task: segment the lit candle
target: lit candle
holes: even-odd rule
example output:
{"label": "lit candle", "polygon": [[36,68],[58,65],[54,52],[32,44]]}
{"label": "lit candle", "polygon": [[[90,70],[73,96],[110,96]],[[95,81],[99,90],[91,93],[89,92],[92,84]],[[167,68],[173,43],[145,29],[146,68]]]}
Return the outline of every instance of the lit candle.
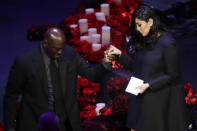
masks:
{"label": "lit candle", "polygon": [[95,43],[100,43],[101,35],[99,34],[93,34],[91,38],[92,41],[90,42]]}
{"label": "lit candle", "polygon": [[97,51],[101,49],[101,44],[93,43],[92,45],[92,49],[93,51]]}
{"label": "lit candle", "polygon": [[100,5],[101,9],[101,13],[102,11],[105,15],[105,16],[109,17],[110,13],[110,9],[109,4],[102,4]]}
{"label": "lit candle", "polygon": [[109,45],[110,43],[110,35],[111,37],[110,33],[111,27],[107,26],[102,26],[102,45]]}
{"label": "lit candle", "polygon": [[86,15],[94,13],[94,8],[89,8],[85,9],[85,11]]}
{"label": "lit candle", "polygon": [[99,20],[106,21],[105,16],[106,15],[102,12],[97,12],[96,15],[97,20]]}
{"label": "lit candle", "polygon": [[96,116],[101,115],[100,110],[105,107],[105,103],[97,103],[96,106],[95,110],[97,114],[98,115]]}
{"label": "lit candle", "polygon": [[95,28],[89,28],[88,31],[88,35],[90,39],[90,44],[92,41],[92,35],[97,33],[97,29]]}
{"label": "lit candle", "polygon": [[80,33],[84,33],[88,31],[88,22],[87,24],[88,20],[86,19],[79,19],[78,21],[79,25]]}
{"label": "lit candle", "polygon": [[120,4],[122,1],[123,0],[113,0],[118,4]]}
{"label": "lit candle", "polygon": [[80,41],[84,41],[84,40],[88,42],[89,42],[89,36],[80,36]]}
{"label": "lit candle", "polygon": [[68,27],[72,28],[75,28],[79,25],[75,24],[73,24]]}

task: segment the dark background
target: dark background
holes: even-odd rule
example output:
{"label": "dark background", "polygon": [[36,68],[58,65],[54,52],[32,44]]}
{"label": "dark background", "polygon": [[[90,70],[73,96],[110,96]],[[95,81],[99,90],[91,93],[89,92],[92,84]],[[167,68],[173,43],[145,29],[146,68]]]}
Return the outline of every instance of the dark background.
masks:
{"label": "dark background", "polygon": [[[3,114],[2,111],[2,101],[9,71],[15,57],[23,52],[39,43],[40,42],[29,42],[26,38],[27,29],[34,25],[49,24],[57,24],[68,16],[77,9],[79,0],[0,0],[0,62],[0,121],[1,123]],[[197,46],[196,39],[197,33],[197,20],[196,22],[197,17],[193,16],[195,17],[184,18],[179,21],[172,21],[176,24],[170,25],[170,32],[176,37],[178,45],[180,52],[181,63],[183,75],[185,82],[190,82],[193,86],[196,94],[197,92]],[[173,4],[179,2],[189,2],[186,0],[145,0],[144,2],[148,4],[152,5],[162,11],[165,11],[173,7]],[[175,16],[169,14],[168,18],[177,19],[173,17]],[[180,17],[184,14],[179,13]],[[89,0],[85,0],[86,2]]]}

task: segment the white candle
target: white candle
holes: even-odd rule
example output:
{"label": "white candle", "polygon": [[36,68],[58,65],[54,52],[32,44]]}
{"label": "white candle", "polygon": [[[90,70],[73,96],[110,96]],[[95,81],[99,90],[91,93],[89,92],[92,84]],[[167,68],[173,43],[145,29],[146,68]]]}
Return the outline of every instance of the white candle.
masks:
{"label": "white candle", "polygon": [[75,28],[79,25],[75,24],[73,24],[68,27],[72,28]]}
{"label": "white candle", "polygon": [[99,34],[93,34],[91,38],[92,41],[90,42],[95,43],[100,43],[101,35]]}
{"label": "white candle", "polygon": [[89,8],[85,9],[85,11],[86,15],[94,13],[94,8]]}
{"label": "white candle", "polygon": [[92,49],[93,51],[97,51],[101,49],[101,44],[93,43],[92,45]]}
{"label": "white candle", "polygon": [[95,28],[89,28],[88,31],[88,35],[90,36],[97,33],[97,29]]}
{"label": "white candle", "polygon": [[101,115],[101,113],[99,112],[101,109],[105,107],[105,103],[97,103],[96,106],[95,110],[97,114],[97,115]]}
{"label": "white candle", "polygon": [[84,33],[88,31],[88,20],[86,19],[79,19],[78,21],[79,25],[80,33]]}
{"label": "white candle", "polygon": [[109,4],[102,4],[100,5],[101,9],[101,13],[102,11],[105,15],[105,16],[109,17],[110,13],[110,9]]}
{"label": "white candle", "polygon": [[89,42],[89,36],[80,36],[80,41],[84,41],[84,40],[88,42]]}
{"label": "white candle", "polygon": [[105,16],[106,15],[102,12],[97,12],[96,15],[97,20],[99,20],[106,21]]}
{"label": "white candle", "polygon": [[90,43],[92,40],[92,35],[97,33],[97,29],[95,28],[89,28],[88,31],[88,35],[90,39]]}
{"label": "white candle", "polygon": [[102,26],[102,45],[109,45],[110,43],[110,38],[111,34],[110,36],[111,27],[107,26]]}
{"label": "white candle", "polygon": [[122,1],[123,0],[113,0],[118,4],[120,4]]}

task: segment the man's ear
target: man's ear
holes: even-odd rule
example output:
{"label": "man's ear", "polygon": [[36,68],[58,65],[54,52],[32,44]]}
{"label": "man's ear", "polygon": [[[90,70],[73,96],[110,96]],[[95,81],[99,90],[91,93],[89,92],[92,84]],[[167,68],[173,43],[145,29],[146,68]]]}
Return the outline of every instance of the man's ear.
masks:
{"label": "man's ear", "polygon": [[152,26],[154,21],[152,18],[149,18],[148,23],[151,27]]}

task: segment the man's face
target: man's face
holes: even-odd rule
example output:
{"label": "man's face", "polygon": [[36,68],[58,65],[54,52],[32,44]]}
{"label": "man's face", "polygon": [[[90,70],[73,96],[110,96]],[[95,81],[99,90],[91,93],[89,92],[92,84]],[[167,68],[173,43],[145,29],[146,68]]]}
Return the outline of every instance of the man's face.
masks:
{"label": "man's face", "polygon": [[53,40],[45,40],[43,44],[43,46],[46,52],[50,57],[55,59],[60,57],[60,56],[63,52],[65,44],[64,41],[55,39],[51,39]]}

